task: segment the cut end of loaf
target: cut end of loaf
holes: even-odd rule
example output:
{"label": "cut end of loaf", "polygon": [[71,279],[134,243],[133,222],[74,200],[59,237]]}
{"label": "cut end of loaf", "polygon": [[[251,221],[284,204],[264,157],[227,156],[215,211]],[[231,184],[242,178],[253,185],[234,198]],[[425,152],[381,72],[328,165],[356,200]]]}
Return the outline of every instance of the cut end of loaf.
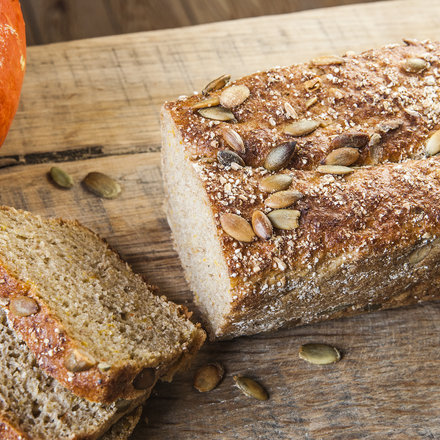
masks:
{"label": "cut end of loaf", "polygon": [[[4,304],[16,328],[39,358],[40,365],[77,394],[95,401],[110,402],[118,398],[132,398],[145,394],[148,390],[136,384],[136,378],[146,368],[154,370],[153,380],[148,389],[182,357],[199,349],[202,330],[189,321],[180,307],[154,294],[139,275],[133,273],[130,267],[95,234],[76,222],[53,219],[47,220],[23,211],[3,206],[0,210],[0,281],[0,294],[9,302]],[[37,305],[37,312],[25,317],[15,309],[17,297],[30,297]]]}
{"label": "cut end of loaf", "polygon": [[194,295],[195,301],[204,315],[211,334],[216,334],[223,324],[223,320],[230,310],[231,304],[231,286],[223,253],[218,240],[217,230],[207,194],[194,168],[195,164],[188,160],[183,147],[183,143],[178,130],[168,112],[163,108],[162,113],[162,133],[163,139],[162,162],[162,170],[166,196],[166,208],[168,221],[172,231],[174,244],[185,272],[186,278]]}

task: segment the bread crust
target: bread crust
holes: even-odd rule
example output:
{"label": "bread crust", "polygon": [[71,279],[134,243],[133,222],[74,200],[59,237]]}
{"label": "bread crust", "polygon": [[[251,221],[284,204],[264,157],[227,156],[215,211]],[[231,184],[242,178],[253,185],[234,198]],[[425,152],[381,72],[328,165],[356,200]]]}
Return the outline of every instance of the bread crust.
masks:
{"label": "bread crust", "polygon": [[[39,295],[36,286],[26,284],[8,269],[8,263],[0,260],[0,298],[4,298],[6,302],[4,306],[8,313],[8,319],[12,324],[14,330],[18,332],[36,357],[40,368],[60,382],[64,386],[75,394],[91,401],[103,403],[111,403],[119,399],[146,399],[158,379],[170,380],[175,372],[185,365],[187,359],[192,358],[204,342],[206,335],[199,324],[195,325],[191,340],[166,358],[165,356],[153,365],[129,360],[113,364],[110,370],[102,371],[95,365],[87,370],[73,373],[66,368],[66,361],[70,353],[76,348],[81,348],[80,342],[71,337],[56,313],[43,303]],[[23,317],[15,315],[9,312],[9,300],[16,296],[29,296],[37,301],[39,308],[38,313]],[[137,390],[133,385],[134,378],[145,368],[156,368],[156,378],[152,386],[146,390]],[[61,219],[53,219],[61,224],[66,224],[87,229],[76,221],[72,221]],[[170,303],[183,319],[187,319],[185,312],[180,306]],[[3,210],[10,210],[10,207],[0,207]],[[99,240],[105,241],[92,231]]]}
{"label": "bread crust", "polygon": [[[121,414],[118,418],[111,421],[98,432],[96,432],[87,436],[76,436],[72,437],[72,440],[96,440],[100,438],[103,440],[125,440],[130,436],[137,424],[141,416],[143,408],[139,405],[136,409],[134,405],[131,405],[126,412]],[[43,440],[41,439],[36,439],[29,436],[19,427],[10,422],[4,414],[0,414],[0,438],[3,440]]]}
{"label": "bread crust", "polygon": [[[220,326],[210,329],[215,337],[226,338],[358,313],[370,309],[396,307],[439,297],[435,288],[440,278],[440,268],[436,261],[440,231],[440,160],[437,156],[425,157],[427,139],[440,127],[439,83],[440,43],[407,41],[402,45],[393,45],[339,58],[337,63],[321,64],[317,61],[256,73],[233,82],[250,88],[250,97],[242,104],[232,109],[236,122],[218,122],[203,118],[191,106],[204,98],[193,96],[164,104],[163,113],[174,122],[173,130],[208,197],[219,241],[228,270],[230,286],[230,307]],[[222,213],[236,213],[250,222],[254,210],[271,211],[264,203],[268,195],[260,187],[261,179],[270,174],[263,166],[268,153],[276,146],[293,141],[297,142],[296,151],[287,166],[278,172],[292,176],[291,188],[305,195],[290,208],[300,211],[299,228],[288,231],[276,230],[270,241],[255,238],[251,243],[238,242],[223,231],[219,220]],[[322,173],[317,170],[331,151],[341,146],[341,137],[354,133],[367,135],[367,143],[358,148],[360,155],[351,173],[343,176]],[[247,166],[231,168],[218,163],[217,152],[229,148],[222,135],[225,126],[232,128],[242,137],[246,150],[241,156]],[[320,121],[321,126],[309,134],[297,137],[283,131],[287,125],[301,119]],[[417,72],[408,71],[405,63],[412,58],[424,59],[427,67]],[[420,261],[414,262],[413,253],[422,248],[429,249]],[[299,114],[294,120],[284,109],[287,102]],[[318,101],[309,108],[307,103],[315,96]],[[209,96],[221,95],[220,89]]]}

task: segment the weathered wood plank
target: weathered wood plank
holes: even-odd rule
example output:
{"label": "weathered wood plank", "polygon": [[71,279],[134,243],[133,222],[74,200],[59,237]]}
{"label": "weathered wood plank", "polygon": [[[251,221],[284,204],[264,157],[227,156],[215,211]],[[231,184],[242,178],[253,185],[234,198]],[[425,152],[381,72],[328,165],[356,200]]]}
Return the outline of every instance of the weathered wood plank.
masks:
{"label": "weathered wood plank", "polygon": [[186,28],[95,39],[31,48],[20,109],[0,156],[56,151],[100,145],[106,154],[134,150],[150,145],[159,146],[160,140],[158,111],[163,101],[202,88],[207,81],[227,71],[236,77],[276,65],[285,65],[309,59],[316,54],[342,52],[349,49],[358,50],[398,41],[404,36],[421,38],[438,36],[439,18],[434,12],[440,7],[434,0],[424,0],[426,7],[421,8],[420,3],[413,0],[408,2],[385,2],[309,11],[292,14],[212,24]]}
{"label": "weathered wood plank", "polygon": [[83,0],[21,0],[25,19],[27,24],[27,37],[29,45],[42,44],[131,32],[147,31],[170,28],[235,19],[273,14],[289,13],[307,9],[327,7],[355,3],[360,3],[366,0],[278,0],[269,2],[258,0],[180,0],[95,0],[91,1]]}

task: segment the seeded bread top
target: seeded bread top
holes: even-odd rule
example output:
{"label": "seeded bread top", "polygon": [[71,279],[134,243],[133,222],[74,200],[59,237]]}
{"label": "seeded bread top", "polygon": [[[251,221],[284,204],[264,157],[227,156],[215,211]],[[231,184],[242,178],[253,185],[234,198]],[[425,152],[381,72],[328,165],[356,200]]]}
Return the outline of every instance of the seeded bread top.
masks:
{"label": "seeded bread top", "polygon": [[[215,90],[165,104],[180,133],[184,147],[209,196],[231,277],[236,279],[236,298],[273,272],[279,281],[286,270],[313,276],[329,259],[341,256],[347,261],[373,253],[385,253],[390,246],[402,247],[417,243],[428,245],[440,232],[440,185],[438,172],[440,144],[435,134],[440,121],[439,89],[440,77],[440,47],[439,43],[407,41],[401,45],[393,45],[355,55],[320,57],[308,63],[273,69],[248,76]],[[230,219],[224,214],[236,214],[250,225],[256,211],[262,212],[271,221],[262,234],[257,233],[262,222],[253,225],[254,235],[239,218]],[[273,191],[266,189],[263,178],[273,174],[290,176],[290,183]],[[281,189],[301,193],[298,197],[278,193],[279,204],[267,202],[271,192],[276,193]],[[234,86],[247,87],[249,96],[241,89],[234,91]],[[219,81],[207,89],[224,85]],[[281,212],[275,207],[283,206],[288,212]],[[231,107],[231,93],[236,99]]]}

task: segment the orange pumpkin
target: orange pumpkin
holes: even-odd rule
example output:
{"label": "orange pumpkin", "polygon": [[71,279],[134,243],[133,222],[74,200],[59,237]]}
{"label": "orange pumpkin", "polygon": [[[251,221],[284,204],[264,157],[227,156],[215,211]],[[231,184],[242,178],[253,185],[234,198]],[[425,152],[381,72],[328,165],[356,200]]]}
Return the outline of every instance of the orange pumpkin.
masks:
{"label": "orange pumpkin", "polygon": [[24,75],[26,62],[26,51],[25,28],[24,22],[19,2],[19,0],[0,0],[0,146],[3,144],[18,106],[19,98]]}

